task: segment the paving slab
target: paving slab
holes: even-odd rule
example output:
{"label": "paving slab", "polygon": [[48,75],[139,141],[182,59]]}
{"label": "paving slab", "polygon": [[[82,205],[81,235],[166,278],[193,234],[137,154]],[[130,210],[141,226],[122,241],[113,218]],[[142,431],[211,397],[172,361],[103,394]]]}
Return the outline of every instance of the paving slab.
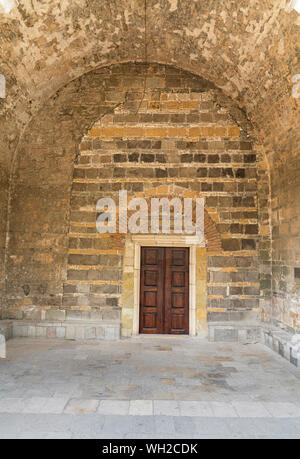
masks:
{"label": "paving slab", "polygon": [[229,417],[229,418],[233,417],[237,417],[239,416],[237,412],[231,403],[221,402],[217,402],[213,401],[209,403],[212,410],[214,418],[215,417],[224,418]]}
{"label": "paving slab", "polygon": [[155,400],[153,401],[154,413],[152,414],[159,416],[180,416],[180,410],[179,403],[178,401],[160,400]]}
{"label": "paving slab", "polygon": [[300,406],[292,403],[272,402],[264,402],[263,404],[266,409],[271,415],[272,417],[279,418],[300,418]]}
{"label": "paving slab", "polygon": [[265,407],[262,403],[256,402],[249,402],[233,401],[232,404],[239,417],[244,418],[261,418],[261,417],[265,418],[272,417],[270,413]]}
{"label": "paving slab", "polygon": [[127,400],[102,400],[99,405],[97,412],[100,414],[107,415],[129,415],[129,403],[131,403]]}
{"label": "paving slab", "polygon": [[129,414],[133,416],[148,416],[153,415],[153,401],[151,400],[132,400],[130,401],[129,410]]}
{"label": "paving slab", "polygon": [[7,360],[0,360],[0,438],[216,438],[300,438],[300,370],[261,345],[244,345],[228,343],[209,343],[203,340],[184,337],[178,341],[175,337],[139,337],[109,343],[102,341],[97,342],[50,340],[43,338],[21,338],[9,340],[7,344]]}
{"label": "paving slab", "polygon": [[96,412],[99,405],[99,400],[74,399],[70,399],[67,405],[63,411],[67,414],[89,414],[94,413]]}
{"label": "paving slab", "polygon": [[213,417],[213,411],[211,406],[209,402],[193,401],[179,401],[180,414],[183,416],[212,417]]}

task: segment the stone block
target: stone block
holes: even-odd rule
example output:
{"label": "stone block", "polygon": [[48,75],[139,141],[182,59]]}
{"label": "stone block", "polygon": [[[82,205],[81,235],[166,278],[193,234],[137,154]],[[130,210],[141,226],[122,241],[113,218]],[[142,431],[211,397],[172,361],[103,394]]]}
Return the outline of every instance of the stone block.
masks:
{"label": "stone block", "polygon": [[132,291],[124,291],[123,289],[122,298],[122,307],[126,308],[127,309],[132,309],[134,304],[134,289],[130,290]]}
{"label": "stone block", "polygon": [[238,329],[233,327],[225,327],[219,326],[213,327],[209,327],[211,330],[210,339],[211,337],[213,341],[218,342],[237,342],[238,340]]}
{"label": "stone block", "polygon": [[68,325],[67,327],[66,325],[66,339],[74,340],[75,338],[75,327],[73,326]]}
{"label": "stone block", "polygon": [[96,328],[94,327],[86,327],[84,330],[84,339],[95,339],[96,337]]}
{"label": "stone block", "polygon": [[0,358],[5,359],[6,357],[6,343],[5,336],[1,334],[0,335]]}
{"label": "stone block", "polygon": [[86,327],[82,326],[77,325],[75,328],[75,339],[77,340],[81,340],[85,339],[85,328]]}
{"label": "stone block", "polygon": [[104,331],[104,339],[109,340],[119,340],[120,338],[120,326],[116,327],[109,326],[105,326]]}
{"label": "stone block", "polygon": [[66,328],[64,327],[56,327],[56,337],[59,338],[65,338],[66,334]]}
{"label": "stone block", "polygon": [[248,326],[250,327],[246,327],[238,328],[238,341],[245,344],[248,343],[260,343],[262,339],[261,332],[261,327],[259,326]]}
{"label": "stone block", "polygon": [[40,326],[36,326],[36,337],[46,337],[46,327]]}
{"label": "stone block", "polygon": [[11,321],[6,321],[0,320],[0,335],[2,335],[4,336],[6,340],[11,339],[13,335],[13,322]]}
{"label": "stone block", "polygon": [[81,296],[77,297],[77,306],[82,307],[89,307],[91,302],[90,303],[90,298],[87,294],[87,296]]}
{"label": "stone block", "polygon": [[50,326],[46,328],[46,335],[48,338],[52,338],[56,337],[56,327],[54,326]]}
{"label": "stone block", "polygon": [[105,334],[104,327],[102,326],[97,326],[96,329],[96,338],[99,339],[104,339]]}
{"label": "stone block", "polygon": [[88,284],[79,284],[77,287],[78,294],[79,293],[89,293],[90,291],[90,285]]}
{"label": "stone block", "polygon": [[238,341],[241,343],[247,343],[247,330],[245,329],[239,329],[238,332]]}
{"label": "stone block", "polygon": [[289,343],[285,343],[283,347],[284,349],[284,356],[287,360],[291,360],[291,347]]}
{"label": "stone block", "polygon": [[67,310],[66,313],[66,320],[82,320],[82,311],[78,310]]}
{"label": "stone block", "polygon": [[29,325],[28,328],[28,337],[36,337],[36,326],[32,325]]}
{"label": "stone block", "polygon": [[298,365],[300,354],[297,354],[297,356],[293,356],[291,353],[290,358],[290,362],[297,367],[300,365]]}
{"label": "stone block", "polygon": [[272,345],[273,350],[277,353],[279,353],[279,341],[275,336],[273,339],[273,347]]}
{"label": "stone block", "polygon": [[102,320],[102,314],[100,310],[92,310],[90,313],[90,319],[94,321],[98,321]]}
{"label": "stone block", "polygon": [[133,309],[131,309],[123,308],[122,313],[122,328],[127,329],[132,329],[133,319]]}
{"label": "stone block", "polygon": [[122,327],[121,332],[121,336],[125,338],[131,337],[132,335],[132,329],[127,329]]}
{"label": "stone block", "polygon": [[121,310],[119,309],[115,309],[113,310],[103,311],[102,316],[103,320],[120,320],[121,314]]}
{"label": "stone block", "polygon": [[28,326],[24,325],[18,325],[14,323],[13,328],[13,337],[28,337]]}
{"label": "stone block", "polygon": [[66,316],[66,311],[64,310],[55,309],[51,309],[46,311],[45,319],[48,320],[54,320],[61,321],[65,320]]}
{"label": "stone block", "polygon": [[42,316],[42,312],[40,309],[34,308],[30,308],[24,311],[24,319],[35,320],[41,320]]}
{"label": "stone block", "polygon": [[247,329],[247,342],[253,342],[251,343],[257,342],[261,342],[262,338],[262,331],[260,326],[256,326],[258,327],[252,327]]}
{"label": "stone block", "polygon": [[23,310],[9,309],[7,309],[3,311],[2,316],[3,319],[20,320],[22,320],[24,316],[24,314]]}

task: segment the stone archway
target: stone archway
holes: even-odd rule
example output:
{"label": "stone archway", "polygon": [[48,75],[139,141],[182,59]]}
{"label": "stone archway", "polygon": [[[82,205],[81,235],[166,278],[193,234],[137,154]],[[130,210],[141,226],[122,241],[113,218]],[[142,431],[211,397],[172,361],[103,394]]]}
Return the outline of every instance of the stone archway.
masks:
{"label": "stone archway", "polygon": [[[26,134],[14,180],[12,195],[15,204],[11,211],[6,268],[10,278],[7,283],[4,316],[9,318],[62,321],[96,319],[108,325],[107,337],[111,336],[110,329],[120,327],[120,300],[122,292],[122,263],[125,240],[116,235],[99,235],[96,231],[96,202],[101,197],[115,195],[121,187],[131,195],[150,192],[160,186],[179,186],[189,193],[203,195],[212,233],[218,236],[207,255],[207,311],[208,321],[243,319],[250,314],[256,318],[269,303],[268,288],[260,289],[259,284],[266,270],[266,262],[260,255],[260,247],[268,253],[269,227],[267,204],[265,197],[268,192],[268,177],[265,169],[260,168],[261,152],[249,136],[246,116],[210,82],[178,69],[156,64],[147,65],[147,77],[145,81],[145,64],[125,64],[97,70],[77,80],[57,94],[31,124]],[[222,247],[220,254],[212,249]],[[38,154],[44,152],[42,160]]]}
{"label": "stone archway", "polygon": [[[217,321],[219,317],[244,317],[245,310],[256,315],[259,311],[259,275],[258,249],[260,242],[257,207],[258,195],[256,168],[258,155],[246,132],[233,122],[228,108],[221,107],[216,103],[214,89],[200,80],[195,85],[195,79],[189,80],[189,75],[173,70],[177,78],[171,87],[166,87],[167,77],[163,66],[156,66],[152,81],[148,73],[146,90],[136,89],[134,79],[129,90],[123,94],[123,100],[117,103],[94,123],[82,141],[73,176],[69,237],[70,241],[67,278],[65,282],[62,307],[68,316],[85,316],[97,312],[100,318],[118,320],[125,301],[124,291],[130,294],[123,276],[122,268],[124,261],[125,237],[119,234],[103,235],[96,232],[96,201],[104,196],[115,197],[120,189],[127,190],[130,196],[173,195],[176,186],[187,196],[204,196],[206,201],[207,262],[208,275],[203,276],[199,283],[208,278],[202,289],[205,306],[199,314],[205,323],[207,315]],[[116,97],[115,81],[112,87],[107,89],[107,98]],[[123,325],[124,334],[130,334],[134,328]],[[123,81],[124,75],[115,73],[117,81]],[[206,326],[202,324],[198,328],[203,330]]]}
{"label": "stone archway", "polygon": [[[299,329],[299,297],[297,271],[299,264],[299,205],[297,201],[299,185],[299,99],[293,97],[295,76],[299,75],[299,15],[284,2],[272,1],[258,4],[257,0],[250,0],[241,7],[229,0],[212,6],[211,2],[185,2],[147,1],[145,9],[143,2],[121,0],[115,5],[92,0],[86,6],[84,0],[70,1],[46,0],[39,4],[26,2],[0,18],[3,53],[1,72],[6,76],[7,98],[0,101],[1,130],[0,135],[1,187],[0,218],[0,267],[1,311],[4,317],[23,317],[28,313],[39,316],[41,309],[61,308],[62,284],[66,276],[66,228],[68,224],[67,200],[62,202],[69,194],[74,154],[83,135],[94,121],[123,100],[124,93],[116,83],[117,63],[149,61],[172,65],[193,73],[196,81],[201,74],[235,101],[233,115],[244,112],[243,120],[251,119],[269,164],[269,177],[263,160],[258,164],[260,199],[260,302],[265,320],[273,319],[295,329]],[[118,93],[112,104],[105,103],[105,77],[114,80]],[[147,74],[147,68],[136,72],[136,67],[126,64],[128,72],[123,81],[124,89],[134,74],[136,89],[140,83],[136,77]],[[270,248],[270,217],[273,229],[273,253]],[[219,91],[220,107],[229,102]],[[176,74],[171,69],[167,79],[174,82]],[[240,119],[232,116],[243,127]],[[272,200],[268,198],[272,187]],[[46,231],[47,238],[41,240]]]}

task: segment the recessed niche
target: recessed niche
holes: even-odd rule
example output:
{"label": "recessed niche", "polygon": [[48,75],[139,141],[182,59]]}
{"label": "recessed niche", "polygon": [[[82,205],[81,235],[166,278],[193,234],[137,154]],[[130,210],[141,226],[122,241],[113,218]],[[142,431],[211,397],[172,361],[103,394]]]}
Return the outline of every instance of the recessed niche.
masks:
{"label": "recessed niche", "polygon": [[295,269],[294,267],[294,276],[295,280],[299,280],[300,282],[300,267],[296,267]]}

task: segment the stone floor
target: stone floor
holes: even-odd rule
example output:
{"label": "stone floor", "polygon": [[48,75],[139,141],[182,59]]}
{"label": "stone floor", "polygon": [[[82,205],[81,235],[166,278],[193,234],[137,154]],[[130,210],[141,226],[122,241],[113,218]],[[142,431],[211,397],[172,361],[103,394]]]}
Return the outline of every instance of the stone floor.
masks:
{"label": "stone floor", "polygon": [[300,438],[300,370],[259,344],[247,345],[212,343],[188,337],[142,337],[116,342],[99,341],[89,342],[22,338],[10,340],[7,344],[8,358],[0,361],[0,438],[274,438]]}

